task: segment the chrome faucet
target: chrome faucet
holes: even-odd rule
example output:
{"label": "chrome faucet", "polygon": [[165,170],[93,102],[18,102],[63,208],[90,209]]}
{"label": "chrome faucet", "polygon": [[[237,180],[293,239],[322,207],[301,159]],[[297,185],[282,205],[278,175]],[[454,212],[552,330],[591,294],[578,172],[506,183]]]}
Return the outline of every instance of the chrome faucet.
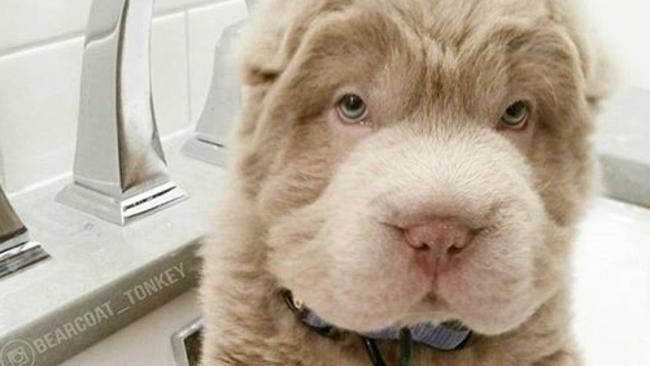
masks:
{"label": "chrome faucet", "polygon": [[[244,20],[227,27],[224,31],[215,49],[213,72],[210,90],[203,110],[198,122],[193,138],[188,141],[183,148],[183,152],[189,156],[219,166],[225,166],[227,162],[227,147],[231,133],[242,106],[242,90],[231,58],[235,43],[240,37],[248,21]],[[249,11],[253,8],[257,1],[246,0]]]}
{"label": "chrome faucet", "polygon": [[154,0],[93,0],[86,33],[83,64],[76,154],[74,168],[74,183],[59,193],[58,201],[119,225],[124,225],[132,220],[154,212],[186,197],[185,192],[170,179],[158,132],[152,99],[150,67],[150,34]]}
{"label": "chrome faucet", "polygon": [[16,272],[30,265],[45,259],[49,257],[40,244],[30,240],[28,231],[10,204],[1,187],[0,188],[0,278]]}
{"label": "chrome faucet", "polygon": [[233,126],[241,108],[242,94],[232,62],[231,55],[235,41],[239,36],[246,25],[248,21],[241,21],[226,28],[223,33],[215,49],[213,72],[210,90],[204,108],[197,124],[194,137],[185,144],[182,151],[189,156],[219,166],[225,166],[227,159],[227,145]]}

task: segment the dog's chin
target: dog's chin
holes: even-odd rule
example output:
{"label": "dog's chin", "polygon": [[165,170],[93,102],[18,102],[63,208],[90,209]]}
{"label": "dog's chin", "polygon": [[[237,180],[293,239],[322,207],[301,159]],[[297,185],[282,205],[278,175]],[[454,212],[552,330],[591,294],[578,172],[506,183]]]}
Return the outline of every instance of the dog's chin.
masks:
{"label": "dog's chin", "polygon": [[410,326],[423,323],[440,324],[447,322],[458,322],[477,333],[487,335],[499,335],[513,330],[520,326],[532,315],[536,307],[532,301],[523,301],[503,307],[498,310],[494,310],[494,305],[488,304],[471,304],[466,308],[452,306],[432,292],[427,298],[415,305],[410,313],[405,315],[400,321],[392,325],[397,327]]}
{"label": "dog's chin", "polygon": [[385,312],[376,312],[372,310],[382,308],[382,304],[366,304],[362,307],[337,304],[331,306],[325,306],[324,309],[338,309],[334,311],[322,310],[327,321],[341,328],[360,333],[368,333],[391,327],[400,328],[424,323],[439,324],[452,321],[461,323],[476,333],[487,335],[498,335],[514,330],[532,316],[537,306],[535,302],[524,299],[513,300],[508,302],[502,301],[496,301],[492,303],[467,301],[457,304],[451,304],[432,291],[423,298],[414,297],[410,299],[403,298],[404,302],[412,302],[407,310],[393,313]]}

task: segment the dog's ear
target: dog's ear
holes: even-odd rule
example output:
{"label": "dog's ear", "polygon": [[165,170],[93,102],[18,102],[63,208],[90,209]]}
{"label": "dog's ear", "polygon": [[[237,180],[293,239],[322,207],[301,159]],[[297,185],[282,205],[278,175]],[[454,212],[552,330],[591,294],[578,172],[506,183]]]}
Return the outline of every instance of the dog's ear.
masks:
{"label": "dog's ear", "polygon": [[568,27],[569,36],[571,37],[579,53],[581,60],[581,68],[583,72],[585,83],[585,98],[593,108],[597,108],[601,102],[609,97],[617,83],[618,76],[617,67],[604,47],[596,31],[589,26],[588,22],[584,22],[586,12],[583,6],[575,4],[571,1],[561,0],[551,0],[550,3],[554,8],[555,16],[561,18]]}
{"label": "dog's ear", "polygon": [[600,102],[608,98],[617,84],[618,74],[617,67],[611,58],[609,53],[603,48],[599,40],[591,39],[590,48],[584,51],[589,53],[587,64],[585,66],[586,88],[586,97],[589,103],[594,107],[598,107]]}
{"label": "dog's ear", "polygon": [[336,10],[354,0],[266,0],[261,3],[254,15],[253,28],[249,30],[247,45],[242,54],[243,68],[243,80],[245,84],[254,86],[274,82],[284,70],[298,49],[304,36],[314,21],[321,16]]}
{"label": "dog's ear", "polygon": [[596,36],[594,30],[585,31],[586,27],[574,34],[574,40],[580,53],[585,83],[585,95],[586,99],[592,107],[598,108],[601,102],[608,98],[617,84],[618,75],[616,66],[608,53],[604,48],[599,37]]}

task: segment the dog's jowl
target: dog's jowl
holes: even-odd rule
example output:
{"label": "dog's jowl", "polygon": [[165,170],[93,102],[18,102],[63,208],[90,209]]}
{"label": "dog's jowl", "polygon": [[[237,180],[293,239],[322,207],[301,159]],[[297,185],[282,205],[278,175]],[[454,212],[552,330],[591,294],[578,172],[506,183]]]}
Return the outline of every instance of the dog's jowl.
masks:
{"label": "dog's jowl", "polygon": [[568,366],[581,364],[580,352],[574,344],[569,307],[570,258],[575,227],[592,192],[596,168],[590,139],[599,103],[607,95],[606,64],[567,0],[267,0],[258,8],[241,57],[242,80],[250,90],[233,146],[231,168],[234,178],[214,226],[214,234],[203,250],[205,265],[201,292],[206,321],[202,365],[304,365]]}

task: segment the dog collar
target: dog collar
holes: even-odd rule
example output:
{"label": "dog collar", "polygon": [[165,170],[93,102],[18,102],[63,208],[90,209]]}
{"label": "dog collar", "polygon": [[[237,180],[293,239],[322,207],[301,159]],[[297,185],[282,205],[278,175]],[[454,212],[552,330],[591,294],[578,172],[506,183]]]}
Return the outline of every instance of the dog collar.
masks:
{"label": "dog collar", "polygon": [[[456,322],[437,325],[425,323],[402,329],[392,327],[373,332],[360,335],[363,339],[374,365],[383,365],[378,349],[374,343],[375,340],[393,340],[402,342],[402,354],[403,360],[406,352],[410,359],[410,343],[418,343],[440,351],[451,351],[461,349],[467,342],[473,333],[467,328]],[[300,320],[304,324],[321,335],[330,338],[337,338],[343,331],[331,325],[305,306],[301,300],[294,298],[291,292],[287,290],[281,294],[288,307]],[[411,362],[401,362],[407,365]]]}

